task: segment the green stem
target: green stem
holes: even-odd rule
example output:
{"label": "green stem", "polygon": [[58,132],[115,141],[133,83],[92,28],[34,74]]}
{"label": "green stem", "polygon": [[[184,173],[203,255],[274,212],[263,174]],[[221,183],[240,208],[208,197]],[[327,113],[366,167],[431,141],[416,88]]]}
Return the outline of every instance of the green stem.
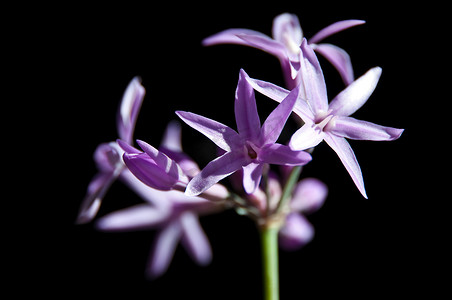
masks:
{"label": "green stem", "polygon": [[278,258],[278,235],[279,227],[275,226],[263,226],[260,231],[261,237],[263,272],[264,296],[264,300],[279,300],[279,281]]}
{"label": "green stem", "polygon": [[298,181],[302,168],[301,166],[295,166],[291,171],[286,183],[282,194],[278,205],[277,211],[278,213],[282,212],[285,208],[287,204],[290,199],[296,184]]}

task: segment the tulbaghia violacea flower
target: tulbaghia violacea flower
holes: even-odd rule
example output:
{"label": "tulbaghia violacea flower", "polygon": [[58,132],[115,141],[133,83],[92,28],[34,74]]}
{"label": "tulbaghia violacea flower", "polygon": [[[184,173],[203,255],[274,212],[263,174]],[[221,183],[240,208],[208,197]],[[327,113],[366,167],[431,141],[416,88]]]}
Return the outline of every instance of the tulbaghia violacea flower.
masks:
{"label": "tulbaghia violacea flower", "polygon": [[183,121],[209,138],[219,147],[224,150],[225,154],[212,161],[197,175],[191,180],[186,189],[186,195],[195,196],[203,192],[222,179],[243,168],[243,185],[246,192],[251,193],[255,191],[261,179],[264,164],[295,165],[303,165],[311,161],[311,156],[306,152],[293,150],[289,147],[276,142],[293,108],[294,103],[298,97],[298,90],[296,89],[287,96],[268,117],[261,127],[260,121],[255,101],[254,90],[245,78],[247,74],[241,69],[235,99],[235,114],[238,132],[221,123],[193,113],[180,111],[176,112]]}
{"label": "tulbaghia violacea flower", "polygon": [[[381,141],[390,141],[399,138],[404,129],[387,127],[349,117],[365,103],[373,92],[381,75],[381,68],[377,67],[371,69],[344,89],[328,104],[327,93],[323,73],[314,51],[308,45],[305,39],[301,47],[300,72],[302,80],[300,86],[300,97],[294,107],[294,111],[306,123],[292,137],[290,145],[293,149],[306,149],[315,146],[324,140],[337,154],[361,193],[367,199],[361,170],[353,151],[346,139]],[[252,79],[247,77],[251,85],[257,90],[270,98],[280,102],[291,92],[270,83]]]}
{"label": "tulbaghia violacea flower", "polygon": [[[269,53],[277,57],[280,61],[283,71],[288,89],[293,89],[299,84],[300,78],[298,75],[300,46],[303,39],[303,33],[296,15],[285,13],[276,17],[273,22],[272,34],[273,38],[257,31],[246,29],[229,29],[213,35],[203,40],[203,45],[207,46],[219,44],[237,44],[251,46]],[[311,38],[309,40],[309,45],[316,51],[322,55],[337,69],[343,80],[348,86],[354,79],[352,64],[349,55],[342,49],[334,45],[325,43],[317,44],[322,40],[331,35],[351,27],[365,23],[363,20],[344,20],[332,24],[321,30]]]}
{"label": "tulbaghia violacea flower", "polygon": [[[111,144],[102,144],[95,150],[94,159],[97,165],[99,172],[92,180],[89,185],[87,193],[82,203],[76,223],[86,223],[91,221],[97,213],[105,194],[111,185],[118,177],[124,168],[124,165],[117,150],[122,152],[119,148]],[[123,95],[119,110],[117,116],[117,128],[119,137],[128,143],[131,143],[135,125],[139,110],[141,106],[145,93],[145,88],[141,85],[139,77],[134,77],[128,85]]]}

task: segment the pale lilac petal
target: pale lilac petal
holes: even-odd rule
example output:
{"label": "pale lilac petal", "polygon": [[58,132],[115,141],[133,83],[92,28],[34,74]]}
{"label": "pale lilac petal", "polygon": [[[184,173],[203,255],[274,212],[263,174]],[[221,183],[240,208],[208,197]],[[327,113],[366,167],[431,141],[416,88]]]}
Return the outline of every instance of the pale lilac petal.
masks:
{"label": "pale lilac petal", "polygon": [[379,67],[375,67],[366,72],[366,73],[349,85],[332,100],[329,107],[332,112],[332,114],[340,116],[349,116],[359,109],[368,99],[373,92],[376,87],[382,72],[382,69]]}
{"label": "pale lilac petal", "polygon": [[125,152],[129,154],[138,154],[143,153],[143,152],[130,145],[130,144],[122,140],[118,139],[116,141],[120,148]]}
{"label": "pale lilac petal", "polygon": [[302,53],[302,57],[300,69],[302,80],[302,85],[304,89],[304,94],[308,103],[315,114],[326,113],[328,109],[328,103],[326,87],[322,69],[321,68],[318,60],[312,48],[307,43],[306,39],[304,39],[301,46]]}
{"label": "pale lilac petal", "polygon": [[316,146],[323,141],[324,136],[324,132],[316,127],[315,124],[306,123],[292,135],[291,139],[289,144],[292,149],[297,150],[305,150]]}
{"label": "pale lilac petal", "polygon": [[290,53],[287,52],[285,46],[279,42],[272,39],[266,36],[262,35],[258,35],[238,34],[237,37],[238,37],[246,42],[246,45],[250,46],[271,54],[281,59],[286,59]]}
{"label": "pale lilac petal", "polygon": [[141,204],[108,214],[97,221],[96,225],[97,229],[104,231],[129,231],[151,229],[159,225],[167,219],[170,216],[148,204]]}
{"label": "pale lilac petal", "polygon": [[210,244],[205,233],[202,228],[200,223],[196,215],[190,212],[184,212],[180,218],[180,222],[182,226],[182,242],[185,247],[187,251],[195,262],[202,266],[204,266],[210,263],[212,259],[212,252]]}
{"label": "pale lilac petal", "polygon": [[313,178],[307,178],[300,181],[295,188],[290,206],[292,211],[296,211],[306,213],[310,213],[315,211],[319,209],[323,204],[327,196],[328,192],[328,187],[324,183],[317,179]]}
{"label": "pale lilac petal", "polygon": [[354,79],[354,74],[352,65],[350,57],[346,51],[334,45],[328,44],[319,44],[315,46],[315,51],[319,53],[327,59],[338,71],[342,79],[347,86],[352,83]]}
{"label": "pale lilac petal", "polygon": [[404,130],[390,127],[387,127],[349,117],[337,117],[332,120],[333,124],[332,128],[329,130],[335,135],[351,139],[360,140],[385,141],[391,141],[399,138]]}
{"label": "pale lilac petal", "polygon": [[317,33],[312,37],[310,38],[309,42],[312,43],[316,43],[324,39],[329,36],[341,31],[357,25],[360,25],[365,23],[365,21],[359,20],[342,20],[344,21],[339,21],[332,24],[324,28]]}
{"label": "pale lilac petal", "polygon": [[123,96],[119,110],[117,120],[117,125],[119,137],[124,140],[128,143],[131,143],[134,129],[139,111],[145,94],[145,90],[141,83],[141,79],[138,77],[134,77],[126,89]]}
{"label": "pale lilac petal", "polygon": [[291,251],[296,250],[300,248],[308,243],[313,239],[314,235],[314,229],[312,225],[307,221],[305,217],[297,213],[290,213],[286,218],[285,224],[281,229],[279,233],[279,241],[280,245],[283,249]]}
{"label": "pale lilac petal", "polygon": [[[271,83],[247,77],[248,82],[250,83],[255,90],[271,99],[281,103],[287,96],[291,92],[287,90]],[[303,90],[300,88],[299,94],[299,98],[296,102],[293,109],[294,113],[295,113],[306,122],[309,120],[314,120],[314,116],[311,110],[304,99],[306,97],[302,94]]]}
{"label": "pale lilac petal", "polygon": [[261,145],[272,144],[276,142],[280,135],[285,125],[288,118],[292,112],[294,105],[298,99],[298,95],[299,89],[297,88],[291,91],[288,95],[271,113],[267,118],[262,126],[260,130],[260,137],[259,137]]}
{"label": "pale lilac petal", "polygon": [[119,172],[116,173],[113,171],[109,172],[102,172],[96,175],[92,180],[88,186],[88,190],[86,195],[81,205],[76,221],[77,224],[84,224],[92,221],[97,214],[103,199],[111,184],[115,181],[119,174]]}
{"label": "pale lilac petal", "polygon": [[185,123],[193,128],[203,134],[215,143],[217,146],[226,151],[231,151],[231,145],[236,145],[239,139],[239,134],[229,127],[216,121],[207,118],[199,115],[188,112],[178,111],[176,113]]}
{"label": "pale lilac petal", "polygon": [[283,44],[293,43],[297,48],[301,45],[303,34],[298,17],[294,14],[284,13],[274,18],[273,22],[272,31],[272,35],[275,40]]}
{"label": "pale lilac petal", "polygon": [[364,183],[361,170],[354,153],[348,142],[347,142],[345,138],[336,136],[332,134],[327,133],[324,137],[325,142],[334,150],[339,157],[344,166],[347,170],[355,184],[363,196],[367,199]]}
{"label": "pale lilac petal", "polygon": [[252,87],[246,79],[247,75],[245,71],[242,68],[240,71],[239,79],[235,95],[235,104],[234,109],[238,132],[245,140],[254,139],[258,137],[261,125],[257,109],[254,91]]}
{"label": "pale lilac petal", "polygon": [[258,158],[263,162],[271,164],[283,165],[290,166],[304,165],[311,161],[312,159],[311,155],[304,151],[292,150],[289,146],[278,144],[272,144],[261,149],[260,153]]}
{"label": "pale lilac petal", "polygon": [[259,163],[251,163],[243,167],[243,185],[244,189],[247,194],[251,194],[255,192],[255,191],[259,185],[261,180],[263,167],[263,164]]}
{"label": "pale lilac petal", "polygon": [[222,179],[228,176],[238,170],[244,165],[246,165],[247,159],[244,152],[236,151],[234,152],[228,152],[207,164],[207,166],[197,175],[190,181],[185,192],[186,196],[196,196],[202,193],[209,188],[218,182]]}
{"label": "pale lilac petal", "polygon": [[166,149],[176,152],[182,152],[182,145],[181,126],[179,122],[175,121],[171,121],[167,126],[165,131],[164,134],[160,147],[164,147]]}
{"label": "pale lilac petal", "polygon": [[234,44],[245,45],[249,46],[249,44],[244,40],[238,37],[237,35],[250,35],[259,36],[270,39],[270,37],[259,32],[253,30],[236,28],[231,28],[233,29],[228,29],[208,37],[203,40],[202,43],[204,46],[208,46],[220,44]]}
{"label": "pale lilac petal", "polygon": [[112,143],[104,143],[99,145],[96,149],[94,153],[94,160],[98,169],[103,172],[114,172],[115,169],[124,167],[123,165],[120,153],[121,149],[119,149],[115,143],[111,142]]}
{"label": "pale lilac petal", "polygon": [[178,243],[182,235],[182,231],[181,224],[177,221],[171,223],[166,227],[161,230],[158,234],[154,242],[153,250],[150,258],[146,272],[150,278],[156,278],[165,273],[168,268],[175,251]]}
{"label": "pale lilac petal", "polygon": [[129,170],[140,180],[145,184],[153,188],[161,190],[171,190],[178,182],[180,178],[171,175],[177,171],[173,170],[169,172],[157,165],[155,161],[149,157],[146,153],[138,154],[131,154],[125,153],[123,156],[124,161]]}

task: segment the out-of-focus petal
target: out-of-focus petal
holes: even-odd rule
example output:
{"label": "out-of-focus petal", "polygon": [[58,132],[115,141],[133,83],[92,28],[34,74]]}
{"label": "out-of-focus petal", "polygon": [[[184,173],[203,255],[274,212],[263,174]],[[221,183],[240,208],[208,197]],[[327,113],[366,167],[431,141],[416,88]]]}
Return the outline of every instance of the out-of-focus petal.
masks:
{"label": "out-of-focus petal", "polygon": [[292,149],[299,150],[305,150],[316,146],[323,141],[324,135],[324,131],[320,130],[313,124],[307,123],[295,132],[292,136],[289,144]]}
{"label": "out-of-focus petal", "polygon": [[[247,77],[247,79],[254,89],[260,93],[280,103],[287,97],[290,91],[278,86],[268,82],[255,79]],[[305,100],[305,95],[303,95],[304,89],[300,89],[299,92],[299,97],[294,106],[293,111],[305,121],[314,119],[314,116],[311,110],[307,104]]]}
{"label": "out-of-focus petal", "polygon": [[404,130],[390,127],[387,127],[349,117],[336,117],[333,121],[334,125],[330,131],[335,135],[351,139],[360,140],[385,141],[391,141],[399,138]]}
{"label": "out-of-focus petal", "polygon": [[302,84],[304,88],[304,94],[308,103],[315,114],[326,113],[328,109],[328,103],[326,87],[322,69],[316,56],[313,49],[308,45],[306,39],[304,39],[301,45],[302,54],[302,58],[300,62],[300,69],[302,80]]}
{"label": "out-of-focus petal", "polygon": [[347,142],[345,138],[333,135],[334,134],[326,133],[324,137],[325,142],[334,150],[339,157],[344,166],[347,170],[355,184],[361,193],[366,199],[368,198],[365,190],[364,183],[361,170],[354,153],[348,142]]}
{"label": "out-of-focus petal", "polygon": [[212,161],[197,175],[190,181],[185,192],[186,196],[196,196],[202,193],[218,182],[222,179],[233,173],[238,170],[244,165],[246,164],[247,159],[244,153],[237,151],[233,152],[228,152]]}
{"label": "out-of-focus petal", "polygon": [[307,178],[300,181],[295,188],[290,206],[292,211],[297,211],[305,213],[310,213],[315,211],[319,209],[323,204],[326,198],[328,193],[328,189],[326,185],[318,179],[312,178]]}
{"label": "out-of-focus petal", "polygon": [[235,103],[234,107],[237,126],[238,131],[241,136],[245,139],[254,139],[258,137],[261,125],[257,109],[254,91],[252,87],[246,79],[247,74],[242,68],[240,71],[239,79],[235,95]]}
{"label": "out-of-focus petal", "polygon": [[98,169],[103,172],[112,172],[116,169],[122,167],[123,165],[120,153],[123,151],[118,147],[116,143],[112,142],[110,143],[104,143],[99,145],[96,149],[94,153],[94,160],[96,164]]}
{"label": "out-of-focus petal", "polygon": [[185,247],[187,251],[195,262],[202,266],[204,266],[210,263],[212,259],[212,252],[210,244],[205,233],[202,228],[196,215],[192,213],[187,211],[180,216],[180,222],[182,226],[182,242]]}
{"label": "out-of-focus petal", "polygon": [[348,85],[353,82],[354,78],[354,74],[352,65],[350,57],[346,51],[334,45],[330,44],[319,44],[315,46],[315,51],[319,53],[327,59],[338,71],[342,79],[346,85]]}
{"label": "out-of-focus petal", "polygon": [[298,99],[298,95],[299,89],[295,88],[288,95],[271,113],[267,118],[262,126],[260,130],[260,136],[259,138],[262,145],[268,144],[276,142],[280,135],[288,118],[292,112],[294,105]]}
{"label": "out-of-focus petal", "polygon": [[359,20],[342,20],[344,21],[339,21],[332,24],[324,28],[317,33],[312,37],[309,40],[310,43],[316,43],[324,39],[329,36],[341,31],[357,25],[360,25],[365,23],[365,21]]}
{"label": "out-of-focus petal", "polygon": [[300,248],[308,243],[313,239],[314,235],[314,229],[312,225],[307,221],[305,217],[297,213],[291,213],[286,217],[286,221],[284,225],[281,229],[279,233],[279,242],[281,247],[286,250],[291,251],[296,250]]}
{"label": "out-of-focus petal", "polygon": [[164,133],[164,134],[160,147],[163,147],[169,150],[176,152],[183,152],[182,148],[181,139],[182,141],[181,132],[181,126],[179,122],[175,121],[170,121],[172,122],[169,122]]}
{"label": "out-of-focus petal", "polygon": [[302,41],[303,35],[302,29],[300,25],[298,17],[295,14],[283,13],[274,18],[273,22],[272,31],[272,35],[275,40],[283,44],[286,44],[288,39],[292,42],[298,47],[300,46]]}
{"label": "out-of-focus petal", "polygon": [[86,195],[80,207],[79,213],[76,220],[76,224],[84,224],[92,221],[97,214],[103,199],[106,193],[111,185],[116,179],[119,175],[119,172],[110,171],[112,172],[102,172],[96,175],[92,180],[88,186],[88,190]]}
{"label": "out-of-focus petal", "polygon": [[263,165],[264,164],[258,163],[251,163],[243,167],[243,185],[244,189],[247,194],[252,194],[256,190],[260,183],[262,175]]}
{"label": "out-of-focus petal", "polygon": [[176,113],[185,123],[193,128],[203,134],[215,143],[217,146],[226,151],[231,151],[231,145],[236,145],[239,139],[239,134],[229,127],[216,121],[210,119],[199,115],[188,112],[178,111]]}
{"label": "out-of-focus petal", "polygon": [[379,66],[371,69],[348,86],[333,99],[330,103],[329,107],[332,112],[332,114],[340,116],[349,116],[359,109],[368,99],[371,95],[376,87],[382,72],[382,70]]}
{"label": "out-of-focus petal", "polygon": [[160,276],[165,273],[168,268],[173,256],[176,249],[178,243],[182,235],[182,230],[181,225],[178,221],[174,221],[160,231],[154,241],[154,245],[152,253],[149,260],[148,266],[146,270],[147,275],[151,278],[155,278]]}
{"label": "out-of-focus petal", "polygon": [[127,87],[124,93],[121,104],[119,109],[117,121],[117,125],[119,137],[124,140],[128,143],[131,143],[134,129],[138,114],[145,94],[145,90],[141,83],[141,79],[138,77],[134,77]]}
{"label": "out-of-focus petal", "polygon": [[271,164],[291,166],[304,165],[311,161],[312,159],[311,155],[304,151],[293,150],[288,146],[280,144],[272,144],[261,149],[260,153],[258,158],[262,161]]}
{"label": "out-of-focus petal", "polygon": [[148,204],[141,204],[111,213],[98,220],[96,226],[99,230],[106,231],[128,231],[148,229],[154,228],[166,220],[169,216],[168,214],[163,212]]}
{"label": "out-of-focus petal", "polygon": [[204,46],[208,46],[220,44],[229,44],[250,45],[246,41],[238,37],[237,35],[250,35],[259,36],[270,39],[267,35],[261,33],[253,30],[236,28],[231,28],[233,29],[228,29],[208,37],[203,40],[202,43]]}

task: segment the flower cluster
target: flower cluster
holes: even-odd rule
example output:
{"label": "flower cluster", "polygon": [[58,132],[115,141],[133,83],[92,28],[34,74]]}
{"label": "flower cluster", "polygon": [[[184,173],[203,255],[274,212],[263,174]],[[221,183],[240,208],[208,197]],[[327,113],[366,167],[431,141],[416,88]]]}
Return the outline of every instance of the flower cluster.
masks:
{"label": "flower cluster", "polygon": [[[110,185],[118,178],[144,199],[146,203],[104,216],[97,221],[97,228],[106,231],[122,231],[144,229],[158,230],[148,269],[148,275],[155,277],[165,273],[179,240],[197,264],[204,265],[210,262],[212,255],[210,244],[198,220],[198,216],[215,213],[231,208],[254,219],[259,227],[276,229],[279,233],[280,246],[286,249],[297,249],[311,240],[314,234],[314,228],[303,215],[319,209],[327,197],[328,189],[320,180],[312,178],[299,179],[302,167],[311,161],[313,148],[324,141],[333,149],[363,196],[367,198],[360,166],[347,139],[381,141],[398,139],[404,130],[379,125],[349,117],[368,100],[376,87],[382,70],[377,66],[355,80],[349,55],[340,47],[319,42],[329,36],[345,29],[365,23],[359,20],[340,21],[325,28],[308,40],[304,38],[297,16],[290,14],[282,14],[273,20],[273,38],[250,29],[229,29],[209,37],[202,42],[206,46],[228,43],[251,46],[274,55],[280,60],[286,87],[281,87],[268,82],[252,78],[242,69],[239,73],[234,105],[236,129],[209,118],[191,112],[177,111],[176,115],[187,125],[203,134],[217,146],[219,155],[202,169],[183,151],[181,143],[181,125],[174,120],[169,123],[161,145],[157,148],[141,140],[135,141],[139,148],[133,145],[133,132],[145,91],[138,78],[134,78],[125,91],[118,114],[118,140],[100,145],[94,155],[99,171],[88,187],[88,191],[81,207],[77,222],[86,223],[93,220]],[[338,71],[346,86],[335,98],[328,102],[325,79],[315,52],[326,58]],[[276,108],[261,122],[254,92],[260,93],[277,102]],[[280,135],[292,113],[303,120],[302,125],[285,144],[279,143]],[[230,178],[230,184],[225,185],[223,179]]]}

